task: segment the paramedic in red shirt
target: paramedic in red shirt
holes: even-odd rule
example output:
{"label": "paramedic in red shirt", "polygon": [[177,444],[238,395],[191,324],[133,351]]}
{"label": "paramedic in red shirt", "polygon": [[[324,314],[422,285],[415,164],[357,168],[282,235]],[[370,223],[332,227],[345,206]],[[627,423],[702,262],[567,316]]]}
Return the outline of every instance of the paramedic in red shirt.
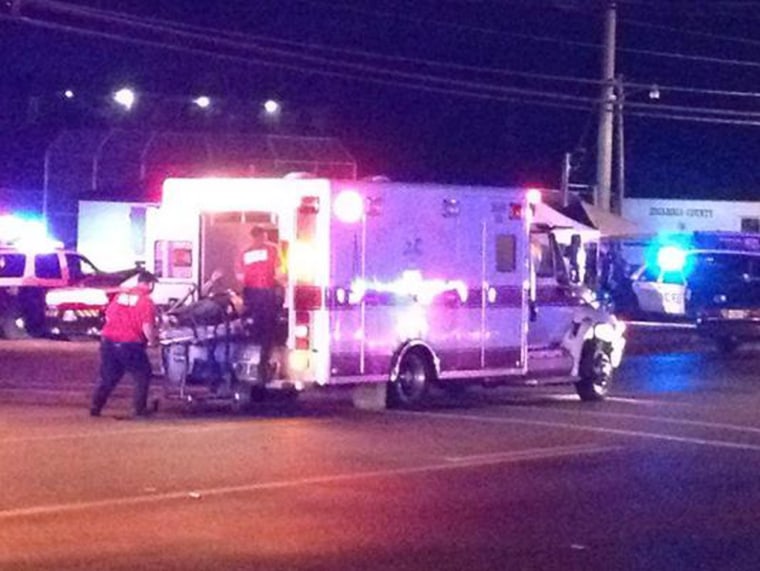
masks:
{"label": "paramedic in red shirt", "polygon": [[91,416],[99,416],[109,396],[126,372],[130,373],[135,383],[133,398],[134,414],[137,418],[148,416],[147,400],[152,370],[146,351],[147,344],[156,344],[156,308],[150,297],[156,278],[148,272],[138,273],[136,287],[118,293],[106,309],[105,322],[101,335],[100,354],[101,359],[99,383],[94,392],[90,412]]}
{"label": "paramedic in red shirt", "polygon": [[274,341],[280,305],[277,291],[281,270],[281,254],[278,245],[267,240],[266,228],[260,226],[254,226],[251,231],[251,246],[241,255],[239,277],[243,284],[243,296],[245,307],[244,313],[253,318],[255,328],[261,348],[259,368],[259,379],[266,383],[270,378],[269,359]]}

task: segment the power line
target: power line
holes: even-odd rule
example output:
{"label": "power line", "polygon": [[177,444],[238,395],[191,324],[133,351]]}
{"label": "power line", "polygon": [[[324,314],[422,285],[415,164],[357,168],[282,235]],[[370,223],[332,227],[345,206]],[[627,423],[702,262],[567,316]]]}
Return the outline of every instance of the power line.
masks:
{"label": "power line", "polygon": [[[577,83],[597,86],[603,84],[602,80],[586,78],[581,78],[488,67],[476,66],[418,58],[391,55],[361,50],[284,39],[258,34],[253,34],[234,32],[218,28],[190,25],[157,18],[140,17],[124,13],[118,12],[121,17],[137,22],[146,21],[183,30],[188,30],[200,33],[212,33],[245,41],[256,40],[325,51],[393,61],[419,64],[434,67],[448,68],[464,71],[470,71],[553,81]],[[722,95],[736,97],[749,97],[756,98],[760,97],[760,92],[753,92],[684,87],[672,85],[658,85],[657,87],[674,92],[701,93],[711,95]],[[638,88],[648,87],[652,84],[632,83],[626,84]],[[103,12],[98,10],[82,8],[81,11],[96,12]]]}
{"label": "power line", "polygon": [[[201,35],[152,24],[125,19],[107,12],[95,14],[88,10],[88,17],[111,23],[124,23],[154,32],[162,33],[167,32],[178,37],[220,45],[232,48],[253,51],[259,54],[267,54],[298,59],[313,63],[362,72],[370,72],[405,79],[445,84],[468,89],[484,89],[506,94],[513,94],[573,102],[588,103],[594,100],[587,97],[524,88],[508,87],[473,81],[447,78],[434,75],[409,72],[346,61],[339,61],[331,58],[294,52],[278,48],[267,47]],[[79,9],[70,7],[59,2],[43,1],[39,0],[36,4],[42,4],[69,15],[81,13]]]}
{"label": "power line", "polygon": [[754,111],[700,107],[677,105],[659,104],[655,105],[647,103],[627,102],[623,105],[626,107],[632,107],[636,109],[646,109],[651,108],[664,111],[677,111],[682,112],[687,111],[696,114],[708,114],[728,116],[739,117],[760,117],[760,112]]}
{"label": "power line", "polygon": [[[404,16],[392,13],[343,5],[336,5],[314,0],[297,0],[313,5],[332,9],[358,13],[384,19],[391,19],[413,23],[421,25],[475,32],[482,34],[502,37],[506,36],[540,42],[544,42],[598,50],[602,49],[602,44],[515,32],[511,32],[432,19]],[[617,47],[618,52],[647,56],[700,62],[712,64],[719,64],[752,67],[760,67],[760,62],[747,60],[720,58],[695,54],[686,54],[674,52]]]}
{"label": "power line", "polygon": [[[257,41],[324,51],[397,62],[410,63],[435,67],[492,74],[598,86],[602,84],[603,80],[532,72],[499,68],[480,66],[405,56],[390,55],[358,49],[344,48],[322,44],[277,38],[266,35],[236,32],[213,27],[200,26],[182,23],[159,18],[137,16],[123,12],[101,10],[78,6],[74,8],[77,12],[98,18],[109,17],[117,18],[127,24],[144,25],[151,24],[179,31],[186,31],[190,33],[214,34],[235,40],[239,40],[249,43],[253,40]],[[43,2],[49,5],[61,3],[53,2]]]}
{"label": "power line", "polygon": [[[221,54],[202,49],[185,47],[158,41],[134,38],[93,30],[86,30],[61,24],[22,19],[24,23],[56,31],[63,31],[77,34],[150,47],[161,48],[207,56],[250,65],[272,65],[314,74],[313,70],[291,65],[273,64],[240,56]],[[528,100],[517,97],[500,96],[435,86],[416,85],[398,81],[358,76],[332,71],[323,71],[319,74],[346,79],[356,79],[386,85],[445,95],[452,95],[489,101],[517,103],[532,106],[540,106],[588,112],[588,107],[559,102]],[[673,120],[687,122],[743,126],[760,126],[760,121],[693,116],[673,113],[661,113],[646,111],[628,111],[628,115],[637,117]],[[18,22],[17,18],[0,14],[0,20]]]}
{"label": "power line", "polygon": [[704,117],[697,117],[677,114],[657,113],[636,111],[628,113],[630,115],[645,118],[653,118],[689,122],[727,125],[760,127],[760,121],[733,119],[714,118]]}
{"label": "power line", "polygon": [[708,95],[713,95],[742,98],[760,98],[760,92],[739,91],[704,88],[696,88],[656,83],[624,82],[624,88],[649,89],[655,88],[662,92],[669,92],[690,93]]}
{"label": "power line", "polygon": [[[294,45],[311,49],[321,49],[335,53],[341,53],[428,66],[503,75],[510,75],[552,81],[560,81],[591,85],[601,85],[601,81],[582,78],[473,66],[400,56],[395,56],[359,50],[340,48],[274,38],[267,36],[242,34],[216,28],[188,25],[155,18],[143,18],[120,12],[106,11],[83,7],[75,7],[60,2],[41,0],[32,0],[39,5],[48,6],[55,10],[118,23],[135,26],[161,33],[166,32],[197,40],[219,43],[222,35],[221,43],[234,48],[273,53],[282,56],[289,57],[336,66],[342,66],[365,71],[364,65],[353,62],[338,61],[317,56],[273,48],[250,43],[251,38],[284,45]],[[685,87],[679,86],[662,86],[669,91],[756,98],[760,97],[760,93]],[[435,81],[458,81],[430,76],[424,79]],[[379,68],[373,68],[380,73],[405,73]],[[525,95],[543,96],[544,94],[526,89]],[[519,89],[487,86],[486,89]],[[633,87],[647,87],[643,84],[629,83]],[[555,94],[560,98],[565,98],[565,94]],[[237,38],[233,40],[225,40],[224,37]],[[212,39],[206,34],[216,34]],[[475,87],[485,87],[484,83]]]}
{"label": "power line", "polygon": [[199,48],[186,47],[159,41],[128,37],[101,31],[78,28],[62,24],[24,19],[20,20],[4,15],[0,15],[0,20],[7,21],[21,22],[46,29],[74,33],[86,36],[155,48],[161,48],[215,58],[250,65],[259,65],[287,69],[313,75],[320,75],[360,81],[446,95],[452,95],[498,102],[509,102],[528,105],[558,108],[572,110],[587,111],[588,107],[574,103],[548,100],[528,99],[457,89],[440,86],[410,83],[398,80],[378,78],[365,75],[356,75],[332,70],[317,70],[293,64],[277,63],[259,59],[215,52]]}
{"label": "power line", "polygon": [[754,46],[760,46],[760,40],[756,40],[734,36],[705,32],[696,30],[686,29],[663,25],[627,18],[618,19],[619,22],[641,28],[645,28],[669,32],[674,32],[697,37],[702,37],[708,39],[713,39],[730,42]]}
{"label": "power line", "polygon": [[[479,82],[465,81],[424,74],[411,73],[347,62],[337,62],[316,56],[297,54],[274,48],[264,48],[246,43],[223,41],[225,46],[268,53],[289,57],[299,57],[325,64],[347,68],[352,71],[367,72],[390,76],[393,80],[311,67],[290,63],[224,54],[217,51],[181,46],[165,42],[132,37],[63,25],[24,17],[22,21],[36,25],[64,31],[83,33],[93,36],[119,41],[126,41],[152,47],[159,47],[264,66],[294,70],[311,74],[357,80],[396,86],[479,98],[541,105],[547,103],[569,103],[564,108],[583,109],[599,103],[597,99],[529,89],[504,87]],[[657,106],[657,110],[696,114],[721,115],[735,117],[745,117],[760,116],[760,113],[740,110],[670,105]],[[146,24],[127,17],[126,24],[157,32],[167,32],[188,39],[219,43],[216,39],[171,29],[154,24]],[[89,16],[102,21],[124,23],[125,18],[101,12]],[[37,2],[48,6],[52,4],[67,14],[73,13],[71,7],[55,2]],[[629,107],[645,109],[652,105],[628,102]],[[531,100],[514,96],[531,96]],[[499,96],[495,97],[487,92],[493,92]],[[409,83],[410,79],[418,83]],[[72,9],[75,14],[79,9]],[[13,19],[5,15],[5,19]]]}

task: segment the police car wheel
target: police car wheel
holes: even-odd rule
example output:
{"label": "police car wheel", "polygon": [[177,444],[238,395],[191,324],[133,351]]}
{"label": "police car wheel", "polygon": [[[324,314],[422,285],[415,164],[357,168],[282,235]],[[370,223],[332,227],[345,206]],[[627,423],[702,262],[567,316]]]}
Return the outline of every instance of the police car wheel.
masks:
{"label": "police car wheel", "polygon": [[388,404],[393,407],[410,408],[417,407],[425,400],[432,381],[432,366],[424,356],[412,351],[404,356],[399,366],[398,376],[390,383],[388,390]]}
{"label": "police car wheel", "polygon": [[583,401],[599,401],[604,399],[608,394],[613,378],[613,370],[612,361],[608,344],[597,341],[587,341],[583,347],[579,369],[580,379],[575,385],[577,393]]}

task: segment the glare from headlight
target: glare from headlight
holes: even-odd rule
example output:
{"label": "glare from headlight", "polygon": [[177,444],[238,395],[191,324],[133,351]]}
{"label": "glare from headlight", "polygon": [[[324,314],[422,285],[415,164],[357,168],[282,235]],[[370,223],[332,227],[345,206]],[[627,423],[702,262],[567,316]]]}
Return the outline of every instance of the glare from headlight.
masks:
{"label": "glare from headlight", "polygon": [[616,336],[617,336],[615,326],[609,323],[603,323],[597,324],[594,328],[594,336],[599,340],[612,343]]}

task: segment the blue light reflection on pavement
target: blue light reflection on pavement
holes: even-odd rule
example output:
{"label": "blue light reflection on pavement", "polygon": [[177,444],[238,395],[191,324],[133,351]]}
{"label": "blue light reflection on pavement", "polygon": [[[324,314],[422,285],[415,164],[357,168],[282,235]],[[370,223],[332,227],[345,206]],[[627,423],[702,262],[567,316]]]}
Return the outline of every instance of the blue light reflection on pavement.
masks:
{"label": "blue light reflection on pavement", "polygon": [[742,350],[731,356],[722,355],[710,349],[707,342],[705,350],[700,352],[678,352],[653,355],[626,355],[617,374],[613,391],[618,393],[639,392],[654,394],[709,392],[718,391],[732,393],[743,392],[742,385],[737,380],[748,383],[760,382],[760,353],[755,349]]}

